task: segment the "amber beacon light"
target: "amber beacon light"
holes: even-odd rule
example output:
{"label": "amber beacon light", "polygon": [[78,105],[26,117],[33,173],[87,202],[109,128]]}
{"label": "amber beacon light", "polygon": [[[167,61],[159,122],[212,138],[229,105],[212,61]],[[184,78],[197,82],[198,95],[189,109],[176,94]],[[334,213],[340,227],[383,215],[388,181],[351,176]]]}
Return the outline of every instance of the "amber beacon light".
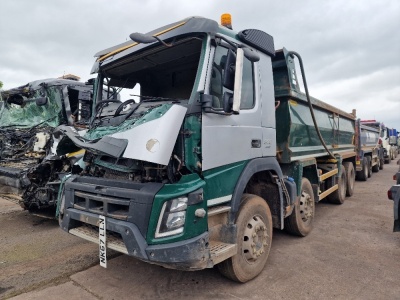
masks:
{"label": "amber beacon light", "polygon": [[229,14],[222,14],[221,17],[221,25],[230,29],[232,29],[232,24],[231,15]]}

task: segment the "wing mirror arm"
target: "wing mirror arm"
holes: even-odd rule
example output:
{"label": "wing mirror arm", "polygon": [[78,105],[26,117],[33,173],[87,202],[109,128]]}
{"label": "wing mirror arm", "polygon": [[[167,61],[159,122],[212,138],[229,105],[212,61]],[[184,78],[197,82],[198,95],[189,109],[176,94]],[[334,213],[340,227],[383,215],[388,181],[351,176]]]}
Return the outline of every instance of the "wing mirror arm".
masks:
{"label": "wing mirror arm", "polygon": [[[232,115],[232,112],[228,112],[221,110],[215,110],[212,106],[213,95],[204,94],[200,94],[200,100],[202,108],[203,109],[205,113],[210,113],[222,115],[228,116],[226,115]],[[225,100],[225,96],[224,94],[224,98]]]}

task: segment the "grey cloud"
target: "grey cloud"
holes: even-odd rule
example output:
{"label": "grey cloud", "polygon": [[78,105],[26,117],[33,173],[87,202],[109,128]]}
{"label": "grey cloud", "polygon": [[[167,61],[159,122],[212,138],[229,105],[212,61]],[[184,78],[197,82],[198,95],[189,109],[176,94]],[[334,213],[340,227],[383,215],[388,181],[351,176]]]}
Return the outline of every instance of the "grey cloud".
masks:
{"label": "grey cloud", "polygon": [[[257,28],[265,31],[274,36],[276,48],[286,47],[300,53],[304,60],[310,90],[313,95],[344,110],[349,110],[351,105],[357,106],[358,111],[366,115],[379,113],[380,118],[389,120],[400,129],[400,118],[395,116],[400,107],[392,106],[399,102],[400,65],[397,60],[400,50],[400,37],[398,33],[400,10],[400,2],[396,0],[347,1],[341,0],[322,1],[318,0],[288,0],[284,1],[242,0],[217,1],[213,0],[194,1],[172,0],[167,1],[157,0],[144,1],[132,0],[60,0],[56,1],[38,0],[2,0],[0,23],[0,79],[4,84],[4,88],[10,88],[35,79],[58,76],[64,72],[77,74],[85,80],[90,77],[90,70],[94,60],[94,53],[127,40],[130,33],[135,31],[144,32],[192,15],[198,15],[218,20],[221,14],[227,12],[232,13],[234,29]],[[381,113],[373,107],[375,97],[379,99]]]}

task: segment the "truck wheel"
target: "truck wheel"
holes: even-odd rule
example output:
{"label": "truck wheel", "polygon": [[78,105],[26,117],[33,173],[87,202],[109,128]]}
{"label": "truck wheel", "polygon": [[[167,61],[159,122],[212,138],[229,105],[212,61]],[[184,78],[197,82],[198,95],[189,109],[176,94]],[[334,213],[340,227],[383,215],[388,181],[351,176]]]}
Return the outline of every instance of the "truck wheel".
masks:
{"label": "truck wheel", "polygon": [[346,196],[352,196],[354,192],[355,176],[355,172],[354,168],[353,163],[349,162],[344,162],[343,165],[346,171],[346,179],[347,177],[346,184]]}
{"label": "truck wheel", "polygon": [[377,162],[373,167],[372,165],[372,172],[379,172],[380,168],[380,164],[381,162],[379,158],[378,157]]}
{"label": "truck wheel", "polygon": [[368,172],[368,178],[370,178],[372,174],[372,161],[370,156],[367,156],[367,160]]}
{"label": "truck wheel", "polygon": [[237,245],[237,254],[217,265],[220,272],[229,279],[240,282],[246,282],[257,276],[263,269],[266,263],[270,250],[272,238],[272,216],[268,205],[264,199],[255,195],[249,194],[244,194],[242,200],[237,217],[236,222],[238,232],[236,241]]}
{"label": "truck wheel", "polygon": [[383,170],[384,166],[384,159],[380,159],[380,163],[379,168],[381,170]]}
{"label": "truck wheel", "polygon": [[313,191],[312,187],[308,179],[302,177],[301,190],[301,196],[297,200],[294,207],[292,214],[285,219],[285,230],[291,234],[304,237],[310,233],[312,229],[313,225],[313,221],[315,213],[315,203]]}
{"label": "truck wheel", "polygon": [[367,181],[368,177],[368,164],[367,159],[368,158],[364,157],[361,163],[362,165],[362,170],[358,172],[357,173],[357,179],[361,181]]}
{"label": "truck wheel", "polygon": [[346,178],[346,174],[343,164],[342,166],[342,170],[341,175],[338,179],[338,189],[332,193],[327,196],[328,200],[330,203],[339,204],[343,204],[345,199],[346,193],[346,182],[347,182]]}

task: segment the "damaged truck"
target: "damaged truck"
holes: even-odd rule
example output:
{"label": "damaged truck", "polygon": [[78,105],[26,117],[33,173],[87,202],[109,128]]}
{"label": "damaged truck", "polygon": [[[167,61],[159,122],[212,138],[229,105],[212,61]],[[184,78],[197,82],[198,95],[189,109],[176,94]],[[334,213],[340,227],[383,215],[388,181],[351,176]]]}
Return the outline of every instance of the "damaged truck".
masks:
{"label": "damaged truck", "polygon": [[7,90],[1,91],[2,103],[0,111],[0,195],[17,199],[22,207],[32,212],[44,211],[48,208],[54,212],[60,179],[65,173],[71,173],[74,165],[83,155],[83,151],[57,156],[52,149],[55,141],[53,134],[54,129],[61,124],[69,126],[78,132],[86,128],[91,117],[93,85],[66,79],[47,79],[34,81],[22,86]]}
{"label": "damaged truck", "polygon": [[[197,270],[216,266],[228,278],[241,282],[251,280],[263,270],[271,247],[273,228],[284,229],[293,235],[306,236],[312,231],[316,203],[324,199],[335,204],[341,204],[354,193],[355,170],[357,152],[354,144],[355,116],[309,96],[307,86],[300,90],[295,64],[299,61],[304,84],[306,80],[300,55],[285,49],[275,51],[273,38],[262,30],[250,29],[234,32],[224,18],[223,25],[205,18],[191,17],[144,34],[132,33],[129,41],[98,53],[92,72],[98,74],[98,85],[94,92],[96,106],[90,128],[83,138],[65,125],[57,129],[64,138],[60,141],[59,154],[85,148],[83,171],[66,178],[60,190],[60,227],[67,232],[99,244],[100,265],[107,266],[107,249],[112,249],[150,263],[181,270]],[[116,103],[112,98],[102,98],[102,89],[111,87],[120,93],[123,103]]]}

